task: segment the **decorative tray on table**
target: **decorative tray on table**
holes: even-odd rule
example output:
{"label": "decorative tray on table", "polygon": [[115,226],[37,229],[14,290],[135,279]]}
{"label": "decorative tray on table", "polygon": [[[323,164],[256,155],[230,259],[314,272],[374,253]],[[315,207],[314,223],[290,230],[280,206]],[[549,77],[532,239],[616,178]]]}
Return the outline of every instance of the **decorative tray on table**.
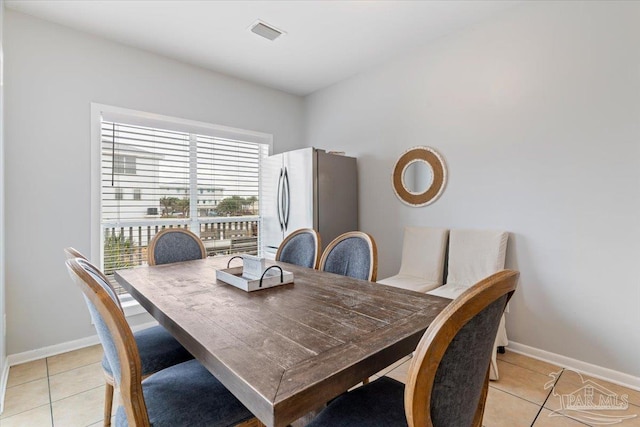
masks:
{"label": "decorative tray on table", "polygon": [[[216,278],[221,281],[241,289],[248,292],[264,289],[290,283],[294,280],[293,273],[283,270],[276,265],[265,267],[265,259],[249,255],[235,256],[229,260],[228,268],[216,271]],[[230,262],[235,258],[243,258],[243,266],[237,267],[229,267]]]}

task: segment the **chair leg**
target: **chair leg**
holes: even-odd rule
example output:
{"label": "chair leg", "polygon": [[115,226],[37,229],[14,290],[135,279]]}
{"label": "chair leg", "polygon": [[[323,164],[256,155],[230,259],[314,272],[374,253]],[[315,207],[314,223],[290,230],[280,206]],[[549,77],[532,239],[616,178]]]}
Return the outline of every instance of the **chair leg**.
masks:
{"label": "chair leg", "polygon": [[489,376],[490,380],[495,381],[499,380],[498,366],[497,361],[497,353],[494,351],[492,354],[490,366],[490,374]]}
{"label": "chair leg", "polygon": [[111,420],[112,408],[113,400],[114,388],[113,384],[112,384],[107,381],[105,385],[105,393],[104,416],[104,427],[109,427],[111,424]]}

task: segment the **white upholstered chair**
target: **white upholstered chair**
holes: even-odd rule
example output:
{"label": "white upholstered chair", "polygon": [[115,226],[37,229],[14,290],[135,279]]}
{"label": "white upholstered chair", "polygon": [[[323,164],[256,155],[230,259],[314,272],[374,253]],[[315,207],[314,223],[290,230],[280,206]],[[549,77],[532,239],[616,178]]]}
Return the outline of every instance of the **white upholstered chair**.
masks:
{"label": "white upholstered chair", "polygon": [[[508,237],[508,233],[503,231],[477,230],[454,230],[450,231],[449,241],[448,270],[446,284],[426,293],[448,298],[455,299],[475,283],[492,274],[504,269]],[[495,348],[508,345],[504,316],[502,316],[495,343]],[[490,379],[498,380],[497,360],[495,351],[492,357]]]}
{"label": "white upholstered chair", "polygon": [[399,274],[377,281],[377,283],[424,293],[443,284],[444,261],[449,230],[441,228],[417,227],[405,227],[404,233],[401,265]]}

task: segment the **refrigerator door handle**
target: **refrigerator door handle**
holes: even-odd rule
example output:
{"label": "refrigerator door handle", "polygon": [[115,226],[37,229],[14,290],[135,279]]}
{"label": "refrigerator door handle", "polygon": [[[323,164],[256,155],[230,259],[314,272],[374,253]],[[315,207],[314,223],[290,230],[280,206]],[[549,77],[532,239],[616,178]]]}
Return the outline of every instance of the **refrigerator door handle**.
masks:
{"label": "refrigerator door handle", "polygon": [[288,228],[289,219],[290,213],[290,188],[287,168],[285,166],[284,175],[284,182],[282,186],[286,188],[286,192],[282,192],[285,200],[285,205],[286,209],[283,209],[284,225],[285,232]]}
{"label": "refrigerator door handle", "polygon": [[283,174],[283,170],[281,167],[278,181],[277,194],[276,205],[277,203],[277,214],[280,227],[280,231],[284,231],[284,226],[282,218],[282,194]]}

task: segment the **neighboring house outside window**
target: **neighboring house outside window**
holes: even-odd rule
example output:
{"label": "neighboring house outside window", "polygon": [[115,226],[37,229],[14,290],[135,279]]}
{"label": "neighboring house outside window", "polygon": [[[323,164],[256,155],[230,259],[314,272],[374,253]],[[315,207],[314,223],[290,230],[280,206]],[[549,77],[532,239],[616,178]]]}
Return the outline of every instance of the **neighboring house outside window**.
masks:
{"label": "neighboring house outside window", "polygon": [[[158,126],[142,126],[137,123],[135,114],[130,124],[118,113],[117,120],[106,120],[102,111],[100,123],[100,148],[99,209],[101,266],[107,276],[111,278],[115,270],[129,268],[146,263],[146,248],[156,233],[165,228],[177,227],[188,228],[201,238],[209,256],[236,253],[248,253],[257,254],[260,218],[259,213],[259,172],[262,159],[268,155],[271,139],[270,135],[238,130],[232,139],[228,127],[221,132],[213,124],[211,134],[207,135],[208,128],[184,131],[185,125],[176,126],[179,130],[172,129],[172,123],[157,122]],[[231,203],[222,203],[225,199],[242,200],[234,211],[217,208]],[[215,134],[223,133],[225,137],[220,137]],[[125,292],[119,286],[118,293]]]}
{"label": "neighboring house outside window", "polygon": [[114,173],[119,174],[136,175],[136,157],[129,155],[116,155],[114,158]]}

